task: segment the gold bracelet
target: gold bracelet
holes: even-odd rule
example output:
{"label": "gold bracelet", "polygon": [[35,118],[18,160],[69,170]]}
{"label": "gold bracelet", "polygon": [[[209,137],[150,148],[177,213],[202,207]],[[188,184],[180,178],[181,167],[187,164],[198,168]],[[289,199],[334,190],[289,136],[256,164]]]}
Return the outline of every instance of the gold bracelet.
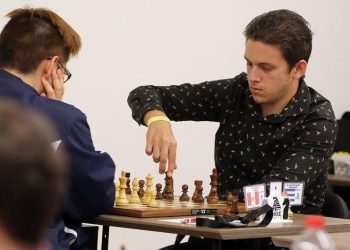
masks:
{"label": "gold bracelet", "polygon": [[169,123],[170,123],[170,119],[168,117],[164,116],[154,116],[149,119],[148,120],[146,124],[148,128],[153,122],[160,121],[165,121]]}

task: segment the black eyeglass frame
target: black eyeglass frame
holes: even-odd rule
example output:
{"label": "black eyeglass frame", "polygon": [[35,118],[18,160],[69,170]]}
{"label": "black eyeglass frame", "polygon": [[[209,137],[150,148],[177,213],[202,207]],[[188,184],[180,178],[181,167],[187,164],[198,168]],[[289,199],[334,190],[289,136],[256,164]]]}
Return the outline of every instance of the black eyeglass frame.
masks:
{"label": "black eyeglass frame", "polygon": [[[65,79],[64,82],[65,83],[72,77],[72,73],[69,71],[60,58],[59,56],[58,58],[57,58],[60,65],[64,70],[64,73],[67,77],[66,81]],[[47,60],[50,60],[54,57],[48,57]]]}

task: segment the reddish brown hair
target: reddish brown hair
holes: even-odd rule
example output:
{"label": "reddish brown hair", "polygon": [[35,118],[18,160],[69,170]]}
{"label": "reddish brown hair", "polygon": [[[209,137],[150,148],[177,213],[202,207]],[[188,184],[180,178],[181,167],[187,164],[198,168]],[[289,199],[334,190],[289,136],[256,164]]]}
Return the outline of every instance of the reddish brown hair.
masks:
{"label": "reddish brown hair", "polygon": [[35,71],[40,62],[45,59],[54,55],[58,55],[63,61],[67,62],[71,56],[77,55],[81,47],[81,41],[80,37],[74,29],[57,14],[50,10],[42,8],[20,8],[9,12],[6,16],[10,18],[9,22],[4,27],[0,35],[0,68],[10,68],[15,69],[22,73],[29,73]]}

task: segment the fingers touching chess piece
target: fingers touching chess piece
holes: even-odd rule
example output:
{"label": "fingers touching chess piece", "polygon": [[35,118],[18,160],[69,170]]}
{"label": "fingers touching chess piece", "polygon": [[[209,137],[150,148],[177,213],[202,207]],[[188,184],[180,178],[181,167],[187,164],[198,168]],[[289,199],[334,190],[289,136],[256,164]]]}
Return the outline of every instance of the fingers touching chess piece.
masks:
{"label": "fingers touching chess piece", "polygon": [[169,177],[166,172],[165,174],[166,176],[164,180],[165,180],[165,186],[162,195],[163,199],[170,200],[174,200],[174,196],[173,181],[173,177]]}

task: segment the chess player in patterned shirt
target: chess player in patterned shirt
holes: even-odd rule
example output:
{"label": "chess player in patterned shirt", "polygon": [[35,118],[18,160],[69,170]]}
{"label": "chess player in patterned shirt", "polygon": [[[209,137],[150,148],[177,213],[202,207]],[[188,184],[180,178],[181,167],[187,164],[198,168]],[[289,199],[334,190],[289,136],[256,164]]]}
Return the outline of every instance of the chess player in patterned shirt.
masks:
{"label": "chess player in patterned shirt", "polygon": [[[176,141],[172,132],[170,123],[165,120],[164,115],[174,121],[212,121],[220,124],[215,137],[215,162],[219,177],[218,195],[223,196],[229,191],[237,194],[242,199],[242,187],[250,184],[263,183],[267,184],[271,181],[303,181],[305,185],[303,205],[291,208],[295,213],[320,213],[324,201],[327,177],[327,163],[333,151],[337,130],[334,114],[330,102],[315,90],[307,86],[304,80],[312,47],[312,33],[306,20],[297,13],[287,10],[277,10],[268,12],[256,17],[247,25],[244,33],[246,40],[244,58],[247,65],[247,72],[240,74],[233,78],[206,82],[198,84],[184,84],[176,86],[144,86],[137,88],[130,93],[128,101],[134,119],[140,124],[148,124],[146,153],[153,156],[153,161],[159,163],[159,170],[162,174],[166,169],[171,174],[176,167]],[[223,248],[231,249],[235,246],[250,249],[254,241],[223,242]],[[262,243],[263,249],[273,248],[270,239]],[[188,249],[195,249],[194,243],[189,243]],[[201,242],[197,248],[201,248],[206,243]],[[187,246],[181,245],[183,250]]]}
{"label": "chess player in patterned shirt", "polygon": [[66,66],[70,57],[78,54],[81,46],[80,37],[73,28],[55,13],[47,9],[37,8],[21,8],[12,11],[7,15],[10,19],[3,29],[0,35],[0,96],[12,99],[29,109],[39,112],[48,118],[54,126],[58,134],[55,145],[66,150],[69,162],[69,188],[64,209],[50,228],[49,238],[52,250],[83,249],[87,239],[81,224],[84,220],[95,217],[113,208],[115,194],[114,181],[115,165],[109,154],[95,150],[88,123],[85,114],[75,107],[62,101],[64,90],[64,85],[69,79],[71,75]]}
{"label": "chess player in patterned shirt", "polygon": [[165,116],[174,121],[211,121],[220,123],[215,139],[215,162],[219,177],[219,195],[225,195],[228,191],[237,192],[242,200],[242,187],[247,185],[275,181],[304,181],[305,187],[303,205],[292,208],[293,212],[302,213],[321,213],[325,194],[327,177],[327,163],[333,151],[337,131],[334,113],[330,102],[315,90],[307,86],[304,79],[312,47],[312,33],[306,20],[297,13],[287,10],[274,10],[256,17],[247,25],[244,33],[246,38],[244,58],[247,66],[247,72],[230,79],[208,81],[198,84],[184,84],[176,86],[140,86],[129,94],[128,103],[131,108],[133,118],[140,124],[146,124],[151,120],[147,133],[146,153],[153,156],[153,160],[159,164],[159,171],[172,173],[176,167],[176,142],[169,122],[158,116]]}

